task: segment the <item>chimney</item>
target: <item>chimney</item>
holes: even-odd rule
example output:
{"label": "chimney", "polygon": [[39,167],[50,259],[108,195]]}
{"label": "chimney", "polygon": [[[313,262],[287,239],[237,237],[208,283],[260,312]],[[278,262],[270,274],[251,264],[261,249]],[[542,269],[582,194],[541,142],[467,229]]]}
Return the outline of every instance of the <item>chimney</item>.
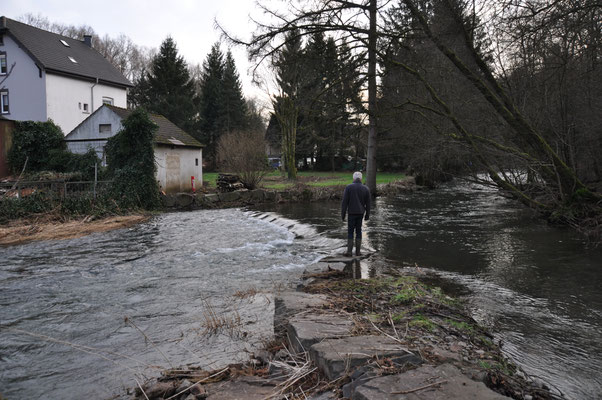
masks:
{"label": "chimney", "polygon": [[88,47],[92,47],[92,35],[84,35],[84,42]]}
{"label": "chimney", "polygon": [[8,28],[7,27],[7,21],[5,16],[1,16],[3,17],[0,17],[0,29]]}

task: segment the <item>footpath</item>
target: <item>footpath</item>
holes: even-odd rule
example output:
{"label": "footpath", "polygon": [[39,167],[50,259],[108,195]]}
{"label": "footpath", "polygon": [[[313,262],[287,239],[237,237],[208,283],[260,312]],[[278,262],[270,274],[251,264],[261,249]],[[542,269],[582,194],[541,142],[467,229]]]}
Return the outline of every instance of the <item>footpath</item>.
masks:
{"label": "footpath", "polygon": [[316,400],[339,399],[477,399],[490,400],[510,398],[530,400],[537,399],[562,399],[544,384],[529,377],[505,359],[490,335],[468,316],[456,301],[443,294],[439,288],[427,286],[414,276],[403,275],[363,280],[350,279],[351,264],[331,261],[318,263],[307,268],[296,290],[277,293],[274,297],[274,323],[275,339],[244,365],[233,365],[218,371],[204,371],[192,368],[165,371],[159,379],[137,388],[137,398],[192,400],[245,399],[307,399]]}

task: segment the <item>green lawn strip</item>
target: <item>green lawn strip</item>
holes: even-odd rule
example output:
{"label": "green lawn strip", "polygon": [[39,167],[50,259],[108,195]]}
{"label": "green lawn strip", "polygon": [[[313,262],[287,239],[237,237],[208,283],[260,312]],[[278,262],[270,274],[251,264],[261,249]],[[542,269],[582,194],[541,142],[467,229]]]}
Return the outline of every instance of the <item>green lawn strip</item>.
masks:
{"label": "green lawn strip", "polygon": [[[319,187],[343,186],[352,182],[352,174],[348,172],[329,172],[307,171],[299,171],[297,176],[305,178],[322,178],[320,180],[305,182],[308,186]],[[283,190],[293,187],[296,182],[284,181],[275,181],[268,178],[283,177],[279,171],[273,171],[266,175],[267,180],[263,182],[263,187],[268,189]],[[382,172],[377,174],[376,184],[385,184],[400,180],[407,176],[402,173],[392,173]],[[209,187],[215,187],[217,177],[219,173],[215,172],[203,173],[203,180],[209,183]]]}

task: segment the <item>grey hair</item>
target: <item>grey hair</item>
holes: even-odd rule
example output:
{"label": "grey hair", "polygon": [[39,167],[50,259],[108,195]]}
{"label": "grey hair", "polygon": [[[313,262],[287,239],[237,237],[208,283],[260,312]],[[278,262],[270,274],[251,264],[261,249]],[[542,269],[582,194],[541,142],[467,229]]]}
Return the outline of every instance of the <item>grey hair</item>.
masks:
{"label": "grey hair", "polygon": [[354,181],[358,179],[361,180],[362,180],[362,173],[359,171],[355,172],[354,171],[353,178]]}

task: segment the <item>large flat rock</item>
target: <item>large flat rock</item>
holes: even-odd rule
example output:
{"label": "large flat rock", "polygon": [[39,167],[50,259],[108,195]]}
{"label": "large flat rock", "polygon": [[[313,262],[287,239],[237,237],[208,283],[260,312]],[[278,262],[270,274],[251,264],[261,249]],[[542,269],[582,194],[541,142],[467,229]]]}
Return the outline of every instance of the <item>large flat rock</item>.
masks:
{"label": "large flat rock", "polygon": [[350,336],[353,325],[352,321],[337,314],[329,313],[321,314],[311,313],[309,314],[298,314],[289,319],[287,331],[292,348],[297,352],[301,352],[308,351],[311,346],[326,339],[342,338]]}
{"label": "large flat rock", "polygon": [[375,253],[375,251],[362,250],[362,254],[359,256],[355,256],[355,249],[352,256],[347,256],[343,254],[340,254],[326,257],[321,260],[321,262],[328,263],[349,263],[355,260],[359,260],[364,259],[369,257]]}
{"label": "large flat rock", "polygon": [[274,328],[276,332],[286,329],[286,325],[290,317],[296,314],[307,310],[311,308],[318,308],[322,307],[328,303],[328,298],[324,295],[303,293],[303,292],[290,291],[277,294],[274,300],[274,305],[275,309],[274,314]]}
{"label": "large flat rock", "polygon": [[[456,400],[500,400],[508,398],[489,389],[481,382],[477,382],[469,379],[457,368],[450,364],[444,364],[437,367],[429,366],[423,366],[402,374],[380,377],[365,382],[356,388],[352,396],[352,400],[396,400],[400,399],[409,400],[433,400],[437,399]],[[443,382],[439,385],[427,386],[438,382]]]}
{"label": "large flat rock", "polygon": [[344,270],[346,265],[341,262],[327,262],[321,261],[314,264],[307,266],[303,273],[303,276],[318,274],[324,273],[332,271],[338,271],[340,272]]}
{"label": "large flat rock", "polygon": [[357,367],[363,365],[373,358],[377,357],[381,358],[390,357],[398,358],[408,356],[408,362],[413,362],[417,357],[412,353],[406,350],[397,342],[384,336],[355,336],[342,339],[327,339],[313,345],[310,349],[310,357],[322,371],[330,380],[336,379],[351,371]]}

